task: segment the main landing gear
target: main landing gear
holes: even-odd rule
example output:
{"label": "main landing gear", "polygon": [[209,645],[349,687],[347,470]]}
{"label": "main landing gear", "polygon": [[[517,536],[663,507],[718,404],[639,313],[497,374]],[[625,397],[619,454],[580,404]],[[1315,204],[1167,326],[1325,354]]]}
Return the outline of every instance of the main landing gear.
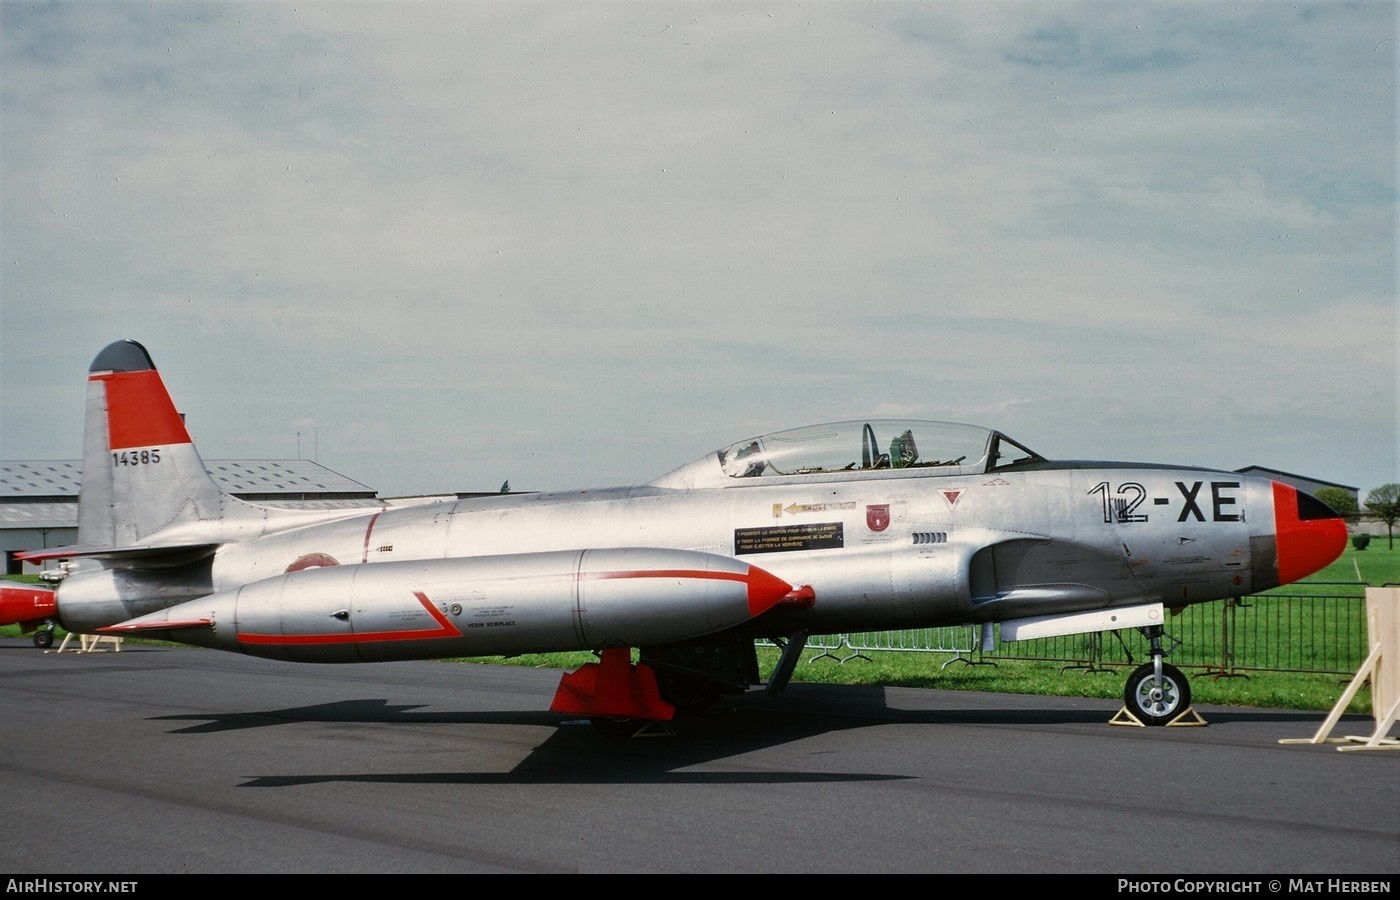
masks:
{"label": "main landing gear", "polygon": [[32,640],[35,647],[41,649],[46,649],[52,646],[54,639],[54,635],[55,625],[50,624],[45,627],[40,628],[33,633]]}
{"label": "main landing gear", "polygon": [[[709,637],[699,641],[639,649],[637,664],[631,663],[631,651],[623,646],[598,651],[599,659],[563,676],[550,709],[554,711],[587,717],[599,732],[610,737],[670,736],[675,733],[671,724],[676,716],[699,716],[720,706],[725,694],[740,694],[759,681],[759,667],[753,638],[735,634]],[[785,662],[791,657],[784,675],[782,662],[770,683],[770,693],[784,686],[805,641],[805,632],[786,642]]]}
{"label": "main landing gear", "polygon": [[1162,646],[1163,630],[1160,624],[1139,629],[1151,642],[1151,661],[1140,666],[1131,673],[1124,688],[1124,709],[1111,724],[1134,724],[1148,726],[1158,726],[1188,724],[1206,724],[1191,708],[1191,696],[1189,683],[1181,671],[1163,660],[1164,652]]}

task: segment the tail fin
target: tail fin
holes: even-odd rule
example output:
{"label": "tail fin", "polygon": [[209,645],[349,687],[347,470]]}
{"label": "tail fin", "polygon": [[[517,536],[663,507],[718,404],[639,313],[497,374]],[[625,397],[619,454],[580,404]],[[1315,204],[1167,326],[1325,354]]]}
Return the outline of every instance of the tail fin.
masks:
{"label": "tail fin", "polygon": [[119,547],[136,545],[149,535],[175,524],[220,519],[230,499],[208,474],[148,352],[140,343],[128,340],[111,343],[94,358],[88,374],[82,480],[79,504],[79,544],[84,546]]}
{"label": "tail fin", "polygon": [[225,492],[209,475],[145,347],[129,340],[109,344],[94,359],[88,372],[84,447],[79,505],[78,544],[19,553],[16,557],[29,562],[94,557],[148,567],[180,565],[212,554],[223,543],[252,539],[274,530],[291,528],[364,513],[365,508],[334,511],[277,509],[244,501]]}

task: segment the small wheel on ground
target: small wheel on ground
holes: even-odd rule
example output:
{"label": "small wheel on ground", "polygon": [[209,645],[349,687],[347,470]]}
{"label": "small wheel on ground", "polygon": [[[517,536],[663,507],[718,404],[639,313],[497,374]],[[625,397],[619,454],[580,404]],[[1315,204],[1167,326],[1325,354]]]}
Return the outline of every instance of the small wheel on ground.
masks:
{"label": "small wheel on ground", "polygon": [[1127,710],[1146,725],[1157,726],[1165,725],[1178,717],[1190,707],[1190,690],[1188,681],[1179,669],[1169,664],[1162,663],[1160,684],[1154,677],[1154,667],[1152,663],[1146,663],[1136,669],[1128,678],[1124,692],[1124,700]]}
{"label": "small wheel on ground", "polygon": [[34,633],[32,640],[35,647],[42,649],[51,647],[54,639],[52,629],[40,629]]}

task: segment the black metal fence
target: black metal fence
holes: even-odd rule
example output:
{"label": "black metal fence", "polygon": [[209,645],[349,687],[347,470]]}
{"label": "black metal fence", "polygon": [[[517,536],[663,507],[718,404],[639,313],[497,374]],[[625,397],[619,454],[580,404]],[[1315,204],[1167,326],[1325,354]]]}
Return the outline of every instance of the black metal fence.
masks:
{"label": "black metal fence", "polygon": [[[1258,671],[1292,672],[1345,675],[1355,673],[1369,653],[1364,583],[1352,583],[1302,583],[1289,586],[1288,591],[1270,592],[1191,606],[1164,622],[1166,658],[1178,667],[1226,676]],[[956,660],[1020,660],[1054,662],[1064,667],[1088,670],[1133,665],[1150,660],[1150,642],[1136,630],[1131,629],[1002,643],[994,625],[988,634],[977,625],[904,631],[815,636],[808,640],[808,649],[820,651],[807,662],[829,659],[842,662],[874,652],[894,650],[949,654],[944,666]]]}

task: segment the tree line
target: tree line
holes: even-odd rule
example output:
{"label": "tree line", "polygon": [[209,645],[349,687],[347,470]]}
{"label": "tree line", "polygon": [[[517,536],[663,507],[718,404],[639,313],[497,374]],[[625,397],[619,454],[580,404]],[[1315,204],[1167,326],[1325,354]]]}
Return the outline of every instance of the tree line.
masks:
{"label": "tree line", "polygon": [[[1373,514],[1386,524],[1390,549],[1394,548],[1394,526],[1400,515],[1400,483],[1389,483],[1373,489],[1368,493],[1364,504],[1367,511]],[[1331,507],[1342,516],[1349,519],[1355,519],[1361,511],[1357,502],[1350,492],[1340,488],[1327,487],[1314,491],[1314,496]]]}

